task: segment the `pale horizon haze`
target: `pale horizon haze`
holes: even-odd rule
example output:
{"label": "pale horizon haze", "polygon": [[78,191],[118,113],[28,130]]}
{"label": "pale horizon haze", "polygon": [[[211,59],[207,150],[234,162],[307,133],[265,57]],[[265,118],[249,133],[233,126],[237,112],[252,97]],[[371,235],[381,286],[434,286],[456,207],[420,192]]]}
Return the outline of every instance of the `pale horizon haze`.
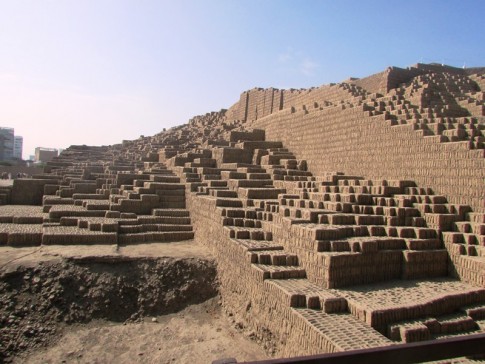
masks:
{"label": "pale horizon haze", "polygon": [[364,1],[212,0],[208,1],[44,0],[0,0],[0,127],[15,127],[15,134],[24,137],[23,158],[33,155],[35,147],[66,148],[71,144],[107,145],[158,133],[163,129],[186,123],[193,116],[230,107],[238,100],[241,92],[256,87],[304,88],[342,81],[351,77],[364,77],[384,70],[389,66],[407,67],[417,63],[443,63],[457,67],[485,67],[485,32],[483,28],[484,0],[456,1]]}

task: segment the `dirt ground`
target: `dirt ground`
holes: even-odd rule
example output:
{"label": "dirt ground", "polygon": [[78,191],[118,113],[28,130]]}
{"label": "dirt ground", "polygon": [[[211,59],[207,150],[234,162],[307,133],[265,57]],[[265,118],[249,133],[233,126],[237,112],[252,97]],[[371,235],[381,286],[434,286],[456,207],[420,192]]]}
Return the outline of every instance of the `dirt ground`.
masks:
{"label": "dirt ground", "polygon": [[22,248],[0,247],[0,298],[3,305],[0,310],[0,352],[7,354],[0,361],[20,363],[210,363],[214,360],[231,357],[244,361],[268,358],[262,348],[248,336],[237,330],[235,323],[223,314],[219,305],[214,259],[206,247],[190,241],[165,244],[143,244],[123,247],[113,246],[49,246]]}
{"label": "dirt ground", "polygon": [[64,328],[65,333],[56,344],[46,349],[17,358],[13,363],[161,363],[210,363],[214,360],[233,357],[240,361],[261,360],[267,358],[266,354],[258,344],[232,327],[228,319],[222,315],[216,297],[202,304],[190,306],[184,310],[177,313],[162,316],[145,318],[143,323],[117,324],[99,320],[87,325],[76,325]]}
{"label": "dirt ground", "polygon": [[17,265],[30,266],[35,265],[39,263],[64,258],[112,257],[141,258],[145,257],[158,258],[164,257],[175,258],[192,258],[211,259],[212,256],[206,247],[190,240],[186,241],[167,243],[139,244],[126,246],[110,245],[50,245],[35,247],[18,247],[0,246],[0,269],[15,269]]}

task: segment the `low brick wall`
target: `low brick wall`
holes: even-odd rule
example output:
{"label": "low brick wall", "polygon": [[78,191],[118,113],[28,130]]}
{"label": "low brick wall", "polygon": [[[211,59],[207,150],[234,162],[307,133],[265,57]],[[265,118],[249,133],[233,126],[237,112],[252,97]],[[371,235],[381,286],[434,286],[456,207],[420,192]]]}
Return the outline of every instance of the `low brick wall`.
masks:
{"label": "low brick wall", "polygon": [[44,179],[16,179],[13,185],[11,197],[11,204],[18,205],[42,205],[42,199],[44,192],[44,186],[48,184],[55,184],[54,180]]}

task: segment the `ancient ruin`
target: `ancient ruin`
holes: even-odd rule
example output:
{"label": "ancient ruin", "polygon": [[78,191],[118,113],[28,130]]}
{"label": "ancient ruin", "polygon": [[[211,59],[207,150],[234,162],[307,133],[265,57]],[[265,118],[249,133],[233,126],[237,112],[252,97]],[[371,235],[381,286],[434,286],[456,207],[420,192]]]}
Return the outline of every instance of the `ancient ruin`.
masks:
{"label": "ancient ruin", "polygon": [[112,146],[72,146],[48,164],[43,174],[15,181],[14,187],[1,189],[0,244],[17,247],[23,246],[162,243],[191,240],[207,245],[216,257],[219,287],[223,308],[258,337],[271,341],[277,356],[281,357],[368,348],[485,332],[485,68],[461,69],[446,66],[418,64],[407,69],[392,67],[372,76],[309,89],[287,90],[257,88],[242,93],[238,102],[227,109],[195,117],[186,124],[162,132]]}

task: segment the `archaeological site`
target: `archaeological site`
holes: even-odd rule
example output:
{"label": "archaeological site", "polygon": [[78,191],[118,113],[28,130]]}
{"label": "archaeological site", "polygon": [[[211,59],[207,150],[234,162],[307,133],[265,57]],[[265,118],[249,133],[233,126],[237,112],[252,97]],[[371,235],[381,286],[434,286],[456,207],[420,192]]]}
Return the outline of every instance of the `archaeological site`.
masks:
{"label": "archaeological site", "polygon": [[[406,68],[392,67],[373,75],[308,89],[255,88],[242,93],[238,101],[228,108],[192,118],[188,123],[156,134],[107,146],[72,145],[46,165],[43,172],[0,188],[0,363],[52,345],[63,328],[99,320],[130,324],[179,311],[214,298],[227,322],[263,349],[264,357],[235,357],[238,361],[323,354],[467,337],[485,333],[485,68],[458,68],[435,64],[419,64]],[[216,354],[202,362],[208,362],[237,354]],[[473,362],[480,360],[477,356],[466,359]]]}

